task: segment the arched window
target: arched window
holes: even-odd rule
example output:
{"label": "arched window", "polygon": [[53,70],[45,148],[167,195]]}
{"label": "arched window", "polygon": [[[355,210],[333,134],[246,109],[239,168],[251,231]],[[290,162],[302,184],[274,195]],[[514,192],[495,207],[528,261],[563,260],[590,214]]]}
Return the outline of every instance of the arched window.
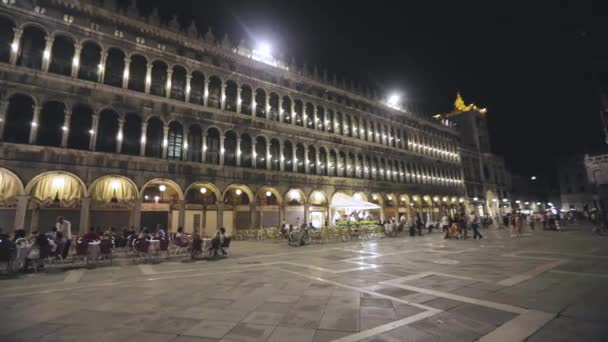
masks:
{"label": "arched window", "polygon": [[345,176],[348,177],[356,177],[355,169],[356,165],[356,160],[354,155],[355,154],[349,153],[345,168],[346,170]]}
{"label": "arched window", "polygon": [[283,121],[286,123],[291,124],[292,122],[292,114],[291,112],[292,108],[292,104],[291,99],[287,96],[283,96],[282,108],[283,114]]}
{"label": "arched window", "polygon": [[128,89],[143,92],[145,91],[145,87],[147,68],[147,62],[146,58],[140,55],[132,55],[130,58],[129,72],[128,85]]}
{"label": "arched window", "polygon": [[261,118],[265,118],[266,116],[266,93],[263,89],[259,88],[257,88],[255,94],[255,109],[256,117]]}
{"label": "arched window", "polygon": [[331,133],[335,132],[334,121],[334,112],[332,109],[328,109],[327,113],[327,117],[325,121],[326,129],[327,133]]}
{"label": "arched window", "polygon": [[315,174],[317,173],[317,169],[318,163],[316,153],[314,146],[310,145],[307,152],[308,156],[309,168],[309,173],[311,174]]}
{"label": "arched window", "polygon": [[269,154],[270,162],[270,169],[276,171],[280,170],[280,144],[278,140],[276,139],[271,139],[270,146],[270,156]]}
{"label": "arched window", "polygon": [[270,119],[274,121],[279,121],[279,96],[275,93],[270,93],[269,102],[270,107],[269,109],[270,111],[269,116],[270,114]]}
{"label": "arched window", "polygon": [[224,146],[224,165],[231,166],[236,166],[237,156],[237,136],[234,131],[228,131],[225,133]]}
{"label": "arched window", "polygon": [[200,104],[204,104],[204,96],[203,98],[204,90],[204,80],[205,80],[204,76],[201,72],[195,71],[192,74],[191,82],[190,99],[190,103]]}
{"label": "arched window", "polygon": [[243,85],[241,88],[241,112],[242,114],[251,115],[252,113],[252,88],[247,85]]}
{"label": "arched window", "polygon": [[294,168],[293,159],[293,152],[294,152],[292,143],[290,141],[286,141],[284,144],[283,148],[284,166],[284,170],[288,172],[293,172]]}
{"label": "arched window", "polygon": [[301,144],[297,144],[296,147],[296,160],[294,161],[297,165],[297,172],[300,173],[305,173],[306,168],[305,167],[306,158],[305,153],[305,149],[303,145]]}
{"label": "arched window", "polygon": [[163,129],[164,125],[162,121],[157,117],[153,117],[147,120],[145,154],[147,157],[160,158],[162,157],[162,151]]}
{"label": "arched window", "polygon": [[221,92],[222,82],[219,77],[215,76],[211,76],[209,84],[208,103],[209,107],[217,108],[221,108]]}
{"label": "arched window", "polygon": [[96,140],[96,151],[105,152],[116,152],[118,127],[118,114],[112,110],[106,109],[101,112],[99,118],[99,123],[97,135]]}
{"label": "arched window", "polygon": [[335,124],[334,126],[336,134],[342,135],[344,134],[342,117],[342,113],[338,112],[337,111],[336,116]]}
{"label": "arched window", "polygon": [[359,121],[356,117],[352,119],[351,133],[353,138],[360,138],[359,125]]}
{"label": "arched window", "polygon": [[34,101],[30,96],[19,94],[15,94],[9,100],[9,104],[7,114],[5,121],[4,134],[3,140],[7,142],[18,143],[23,143],[27,144],[29,140],[30,131],[32,123],[34,110]]}
{"label": "arched window", "polygon": [[75,49],[74,42],[71,38],[61,35],[57,35],[54,39],[51,51],[49,68],[49,72],[63,75],[70,76],[73,64],[74,56]]}
{"label": "arched window", "polygon": [[314,106],[310,103],[306,103],[305,111],[306,117],[306,127],[310,129],[315,129],[314,111]]}
{"label": "arched window", "polygon": [[347,168],[346,165],[346,155],[344,152],[340,151],[337,156],[338,157],[337,162],[337,175],[341,177],[346,177]]}
{"label": "arched window", "polygon": [[251,168],[252,166],[252,142],[251,137],[247,134],[242,134],[241,139],[240,145],[241,157],[241,166],[244,167]]}
{"label": "arched window", "polygon": [[350,116],[346,115],[345,115],[343,127],[343,131],[345,136],[352,137],[351,122]]}
{"label": "arched window", "polygon": [[166,63],[158,60],[153,62],[152,66],[151,75],[151,80],[150,93],[154,95],[165,96],[166,87],[167,81],[167,73],[168,67]]}
{"label": "arched window", "polygon": [[224,108],[229,111],[236,112],[237,110],[237,91],[238,87],[236,83],[234,81],[230,80],[226,82],[225,93],[225,104]]}
{"label": "arched window", "polygon": [[171,98],[182,101],[185,101],[186,86],[186,82],[187,72],[185,68],[179,65],[175,65],[173,68],[172,78],[170,86],[171,86]]}
{"label": "arched window", "polygon": [[316,124],[316,128],[319,130],[326,131],[327,124],[326,122],[325,115],[325,111],[323,107],[319,106],[317,108],[317,116],[318,120]]}
{"label": "arched window", "polygon": [[48,146],[60,146],[62,137],[63,128],[66,107],[63,103],[53,101],[49,101],[43,105],[39,119],[36,143],[39,145]]}
{"label": "arched window", "polygon": [[195,162],[201,162],[202,158],[202,131],[200,125],[193,125],[189,127],[188,140],[188,148],[187,150],[188,156],[187,160]]}
{"label": "arched window", "polygon": [[40,70],[42,66],[43,54],[46,47],[46,33],[38,27],[28,26],[23,31],[19,45],[19,54],[17,64],[18,65],[34,69]]}
{"label": "arched window", "polygon": [[0,17],[0,62],[9,62],[11,53],[11,46],[13,42],[15,25],[12,21],[5,17]]}
{"label": "arched window", "polygon": [[123,140],[122,144],[121,153],[131,155],[140,155],[140,149],[141,131],[142,123],[141,119],[139,115],[135,113],[128,113],[125,117],[123,128]]}
{"label": "arched window", "polygon": [[256,139],[255,150],[256,166],[257,169],[266,169],[266,140],[263,136],[258,136]]}
{"label": "arched window", "polygon": [[93,111],[88,105],[79,105],[72,107],[72,115],[70,121],[68,140],[68,147],[83,150],[88,150],[91,138],[92,118]]}
{"label": "arched window", "polygon": [[319,159],[317,163],[317,164],[319,168],[319,174],[326,176],[328,176],[328,168],[327,166],[328,158],[326,150],[324,148],[320,148],[319,153]]}
{"label": "arched window", "polygon": [[181,124],[176,121],[172,121],[169,126],[168,137],[168,143],[167,158],[173,160],[182,160],[182,150],[184,142],[183,139],[183,128]]}
{"label": "arched window", "polygon": [[298,100],[295,100],[295,123],[298,127],[299,126],[303,127],[304,123],[303,114],[303,106],[302,101]]}
{"label": "arched window", "polygon": [[212,127],[208,129],[207,133],[206,142],[206,163],[212,164],[216,164],[216,165],[220,163],[220,134],[217,129]]}
{"label": "arched window", "polygon": [[105,68],[104,83],[109,85],[118,87],[122,87],[123,80],[125,67],[125,55],[123,51],[119,49],[115,48],[109,48]]}
{"label": "arched window", "polygon": [[90,81],[97,82],[99,78],[101,55],[101,49],[99,45],[90,41],[86,41],[88,42],[83,43],[79,60],[79,65],[78,78]]}
{"label": "arched window", "polygon": [[328,175],[331,176],[338,176],[337,172],[338,168],[337,163],[338,165],[338,160],[336,152],[334,150],[330,150],[329,154],[328,167]]}

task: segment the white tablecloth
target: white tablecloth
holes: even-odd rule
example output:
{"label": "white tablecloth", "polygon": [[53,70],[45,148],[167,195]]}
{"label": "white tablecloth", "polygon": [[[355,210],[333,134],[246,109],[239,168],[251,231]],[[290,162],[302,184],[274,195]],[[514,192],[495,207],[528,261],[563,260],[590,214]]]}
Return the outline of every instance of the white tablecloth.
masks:
{"label": "white tablecloth", "polygon": [[93,259],[93,260],[98,258],[100,254],[100,242],[89,242],[88,245],[87,254],[89,258]]}
{"label": "white tablecloth", "polygon": [[160,240],[148,240],[149,244],[148,252],[155,252],[160,250]]}
{"label": "white tablecloth", "polygon": [[21,269],[24,265],[27,255],[32,245],[30,244],[25,244],[27,245],[18,246],[16,249],[16,254],[15,259],[13,262],[13,269]]}

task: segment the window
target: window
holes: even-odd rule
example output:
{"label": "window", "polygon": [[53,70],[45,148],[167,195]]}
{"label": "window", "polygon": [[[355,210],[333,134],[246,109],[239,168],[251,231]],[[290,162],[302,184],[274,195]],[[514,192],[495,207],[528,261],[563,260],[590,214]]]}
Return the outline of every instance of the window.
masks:
{"label": "window", "polygon": [[168,145],[167,158],[170,159],[177,160],[181,159],[182,153],[183,137],[180,130],[176,129],[170,129],[168,137]]}
{"label": "window", "polygon": [[46,10],[46,9],[40,6],[35,6],[34,11],[39,14],[45,14]]}
{"label": "window", "polygon": [[99,31],[100,29],[100,25],[98,23],[91,21],[89,25],[90,28],[95,31]]}
{"label": "window", "polygon": [[11,5],[15,4],[15,0],[2,0],[2,3],[5,4]]}
{"label": "window", "polygon": [[136,37],[136,43],[139,44],[145,44],[145,39],[141,37]]}
{"label": "window", "polygon": [[157,48],[163,51],[167,50],[166,49],[166,45],[164,44],[158,43],[157,46]]}
{"label": "window", "polygon": [[63,19],[63,21],[70,24],[73,23],[74,19],[74,17],[68,14],[64,14]]}
{"label": "window", "polygon": [[125,37],[124,36],[124,33],[123,32],[119,30],[115,30],[114,33],[115,36],[121,38]]}

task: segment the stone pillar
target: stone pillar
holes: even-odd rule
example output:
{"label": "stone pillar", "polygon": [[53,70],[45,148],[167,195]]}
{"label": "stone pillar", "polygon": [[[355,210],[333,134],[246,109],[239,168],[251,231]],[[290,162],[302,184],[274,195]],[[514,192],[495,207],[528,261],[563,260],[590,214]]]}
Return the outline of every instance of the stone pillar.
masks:
{"label": "stone pillar", "polygon": [[71,116],[72,114],[71,110],[66,109],[64,113],[64,122],[62,128],[62,132],[61,147],[66,148],[68,144],[69,133],[69,129],[71,120]]}
{"label": "stone pillar", "polygon": [[169,127],[168,125],[164,125],[163,130],[162,150],[162,158],[165,159],[167,158],[168,144],[168,135]]}
{"label": "stone pillar", "polygon": [[27,212],[30,196],[24,195],[18,195],[17,198],[16,212],[15,214],[14,227],[13,225],[14,230],[24,229],[25,220]]}
{"label": "stone pillar", "polygon": [[185,98],[185,102],[189,103],[190,102],[191,84],[192,74],[190,73],[189,72],[186,76],[186,87]]}
{"label": "stone pillar", "polygon": [[278,98],[278,114],[279,116],[278,121],[280,122],[284,122],[284,118],[283,103],[283,98],[284,97],[280,96]]}
{"label": "stone pillar", "polygon": [[[179,200],[178,204],[179,204],[178,223],[178,227],[184,227],[185,223],[185,215],[186,217],[185,210],[185,200]],[[167,229],[168,231],[170,230],[168,229]]]}
{"label": "stone pillar", "polygon": [[313,120],[314,124],[313,125],[313,129],[317,130],[321,130],[323,129],[319,129],[318,125],[319,121],[318,116],[318,107],[315,105],[313,105]]}
{"label": "stone pillar", "polygon": [[188,159],[188,152],[189,148],[191,148],[188,143],[189,134],[187,129],[184,129],[183,132],[183,136],[182,155],[182,160],[187,161]]}
{"label": "stone pillar", "polygon": [[145,93],[148,94],[150,93],[152,78],[151,79],[152,75],[153,64],[152,62],[148,62],[147,65],[145,81]]}
{"label": "stone pillar", "polygon": [[100,59],[100,63],[98,69],[99,70],[98,81],[99,83],[103,83],[104,81],[105,71],[105,67],[108,54],[107,52],[102,50],[101,53]]}
{"label": "stone pillar", "polygon": [[4,100],[0,101],[0,141],[4,140],[3,139],[5,123],[9,104],[9,100]]}
{"label": "stone pillar", "polygon": [[252,137],[252,168],[254,168],[255,169],[257,165],[257,158],[256,145],[256,141],[255,137]]}
{"label": "stone pillar", "polygon": [[33,108],[33,118],[31,124],[29,140],[29,144],[34,144],[36,143],[37,133],[37,129],[39,120],[40,112],[40,106],[34,105]]}
{"label": "stone pillar", "polygon": [[291,104],[291,108],[290,119],[291,123],[295,125],[296,123],[295,114],[296,116],[295,103],[295,102],[292,98]]}
{"label": "stone pillar", "polygon": [[141,131],[140,144],[140,156],[145,156],[146,145],[147,125],[147,121],[142,121]]}
{"label": "stone pillar", "polygon": [[221,86],[220,102],[220,106],[222,110],[225,110],[226,100],[226,83],[222,83]]}
{"label": "stone pillar", "polygon": [[208,106],[208,102],[209,88],[209,80],[207,77],[204,81],[204,93],[203,91],[204,99],[204,106]]}
{"label": "stone pillar", "polygon": [[170,98],[171,97],[172,83],[172,78],[173,70],[172,68],[168,68],[167,71],[167,79],[165,93],[166,98]]}
{"label": "stone pillar", "polygon": [[207,136],[208,135],[204,134],[202,136],[202,159],[201,159],[204,164],[206,162],[206,158],[207,142]]}
{"label": "stone pillar", "polygon": [[98,114],[94,114],[93,116],[92,114],[92,127],[90,132],[90,139],[89,150],[94,151],[95,151],[96,140],[98,127],[99,123],[99,116]]}
{"label": "stone pillar", "polygon": [[241,113],[242,107],[242,94],[241,96],[242,91],[241,87],[237,87],[237,113]]}
{"label": "stone pillar", "polygon": [[17,61],[18,53],[21,47],[20,46],[20,40],[23,33],[23,29],[19,28],[14,28],[14,34],[13,41],[11,45],[11,51],[10,55],[9,62],[11,65],[15,65]]}
{"label": "stone pillar", "polygon": [[237,141],[236,150],[236,165],[238,168],[241,164],[241,139],[238,135],[237,138],[236,143]]}
{"label": "stone pillar", "polygon": [[216,201],[217,213],[217,230],[219,230],[219,228],[223,227],[224,223],[223,222],[223,212],[224,206],[223,202],[219,201],[217,203]]}
{"label": "stone pillar", "polygon": [[285,164],[284,147],[282,143],[279,146],[279,169],[280,171],[284,171],[285,169]]}
{"label": "stone pillar", "polygon": [[260,226],[257,224],[256,225],[257,217],[255,201],[255,198],[254,198],[252,203],[250,203],[250,213],[251,229],[256,229]]}
{"label": "stone pillar", "polygon": [[[320,157],[319,149],[317,149],[315,150],[316,156],[316,163],[315,167],[316,173],[317,174],[319,175],[323,173],[321,168],[320,161],[319,155]],[[325,167],[326,167],[326,165],[322,165]]]}
{"label": "stone pillar", "polygon": [[85,197],[81,199],[81,206],[80,217],[79,230],[77,234],[81,234],[87,232],[89,227],[90,208],[91,198],[89,197]]}
{"label": "stone pillar", "polygon": [[77,78],[78,76],[79,69],[80,63],[80,58],[82,47],[80,44],[75,44],[74,57],[73,56],[71,75],[72,78]]}
{"label": "stone pillar", "polygon": [[308,147],[306,146],[304,146],[304,158],[305,174],[309,174],[310,169],[309,162],[308,151]]}
{"label": "stone pillar", "polygon": [[307,203],[305,204],[304,205],[304,214],[303,223],[307,225],[309,224],[310,208],[311,204]]}
{"label": "stone pillar", "polygon": [[221,135],[223,136],[220,136],[220,161],[220,165],[224,165],[225,155],[225,146],[224,142],[225,140],[225,136]]}
{"label": "stone pillar", "polygon": [[292,150],[292,170],[295,174],[296,173],[298,169],[297,168],[299,160],[297,160],[297,143],[296,145]]}
{"label": "stone pillar", "polygon": [[141,225],[141,215],[142,201],[139,197],[138,199],[134,201],[132,215],[133,215],[133,219],[132,221],[135,228],[135,229],[139,229]]}
{"label": "stone pillar", "polygon": [[266,163],[266,169],[269,170],[271,169],[271,159],[272,157],[270,153],[270,141],[267,141],[266,146],[266,159],[265,157]]}
{"label": "stone pillar", "polygon": [[130,57],[125,57],[124,61],[125,63],[125,65],[123,73],[123,80],[122,87],[123,89],[127,89],[128,87],[128,83],[130,75],[129,76],[130,62],[131,62]]}
{"label": "stone pillar", "polygon": [[124,124],[125,120],[123,118],[119,118],[118,121],[118,129],[117,136],[116,153],[121,153],[123,140],[124,140],[123,131]]}
{"label": "stone pillar", "polygon": [[48,72],[52,55],[52,46],[54,41],[54,37],[50,36],[46,36],[45,38],[46,42],[45,49],[43,53],[42,70],[44,72]]}

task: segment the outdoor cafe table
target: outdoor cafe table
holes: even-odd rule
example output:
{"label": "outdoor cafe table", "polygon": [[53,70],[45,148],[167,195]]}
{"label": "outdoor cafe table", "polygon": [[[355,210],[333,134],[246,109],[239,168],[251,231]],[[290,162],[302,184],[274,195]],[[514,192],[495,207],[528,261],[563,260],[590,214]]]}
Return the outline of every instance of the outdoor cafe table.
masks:
{"label": "outdoor cafe table", "polygon": [[88,243],[87,256],[90,259],[95,260],[99,257],[100,253],[100,247],[101,241],[92,241]]}
{"label": "outdoor cafe table", "polygon": [[17,246],[15,259],[13,262],[13,269],[21,269],[23,266],[25,262],[27,255],[29,251],[33,244],[29,244],[25,243],[27,244],[22,244],[21,246]]}
{"label": "outdoor cafe table", "polygon": [[152,240],[148,240],[149,244],[148,252],[156,252],[160,250],[160,240],[150,239]]}

